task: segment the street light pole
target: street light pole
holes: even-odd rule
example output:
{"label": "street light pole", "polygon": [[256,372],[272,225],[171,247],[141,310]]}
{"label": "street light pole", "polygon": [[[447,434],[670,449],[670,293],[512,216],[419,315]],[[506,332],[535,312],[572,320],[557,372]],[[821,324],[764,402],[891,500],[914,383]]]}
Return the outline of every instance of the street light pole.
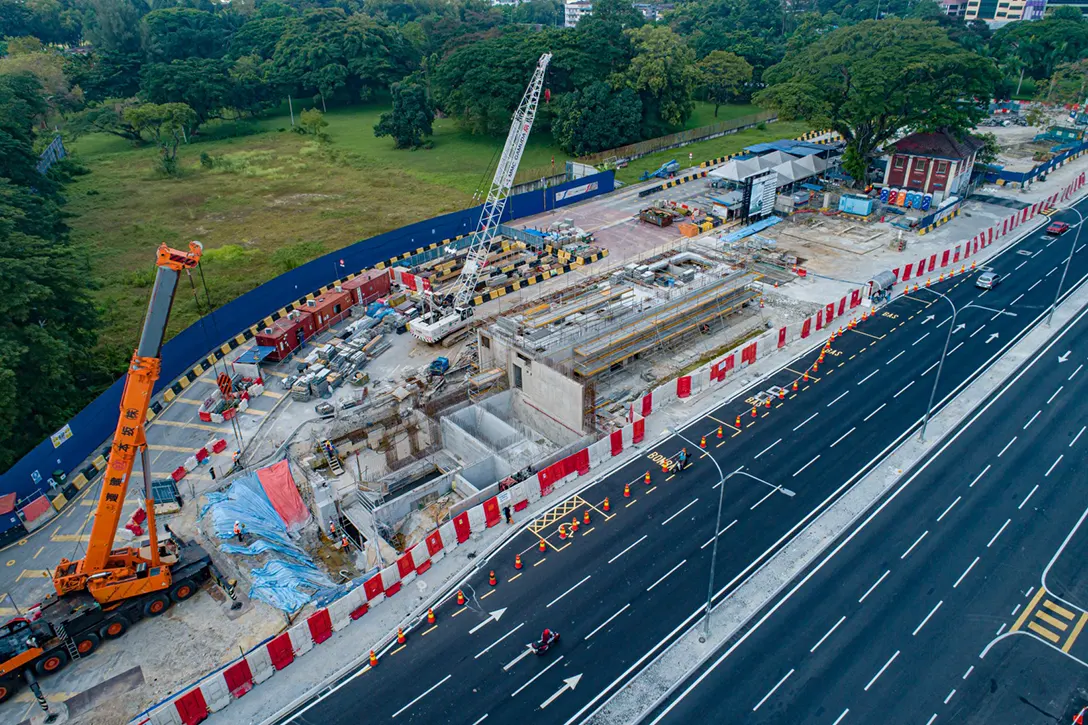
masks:
{"label": "street light pole", "polygon": [[1050,309],[1047,317],[1046,324],[1049,327],[1061,293],[1071,262],[1071,260],[1077,248],[1077,244],[1084,226],[1085,222],[1083,215],[1076,209],[1072,207],[1068,207],[1063,211],[1071,211],[1077,214],[1080,221],[1078,225],[1077,232],[1074,236],[1062,275],[1059,282],[1054,301]]}
{"label": "street light pole", "polygon": [[954,303],[944,294],[928,288],[924,290],[937,295],[949,303],[953,310],[953,314],[949,324],[949,329],[941,356],[939,360],[933,387],[931,393],[924,415],[919,437],[919,442],[924,442],[928,423],[935,398],[944,361],[947,355],[951,337],[955,329],[958,311]]}
{"label": "street light pole", "polygon": [[[741,470],[740,467],[728,476],[724,475],[722,470],[715,458],[711,455],[711,460],[719,474],[719,497],[713,541],[711,564],[709,573],[708,592],[704,617],[704,631],[699,642],[706,642],[709,637],[710,616],[714,585],[714,579],[724,497],[725,481]],[[695,443],[679,432],[676,428],[670,427],[670,432],[690,445],[694,448],[698,448]]]}

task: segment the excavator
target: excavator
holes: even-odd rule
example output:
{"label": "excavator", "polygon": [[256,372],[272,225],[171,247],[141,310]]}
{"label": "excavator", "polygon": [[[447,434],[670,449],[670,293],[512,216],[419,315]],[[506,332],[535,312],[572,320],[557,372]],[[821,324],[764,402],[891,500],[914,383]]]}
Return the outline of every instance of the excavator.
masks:
{"label": "excavator", "polygon": [[[55,591],[24,614],[0,626],[0,703],[16,693],[24,677],[33,679],[28,670],[40,676],[52,674],[70,662],[92,653],[104,639],[120,638],[136,620],[163,614],[172,604],[189,599],[210,576],[221,580],[206,551],[194,542],[182,540],[171,533],[161,541],[156,528],[151,479],[151,465],[144,431],[148,408],[161,367],[161,353],[172,303],[181,274],[198,266],[203,250],[199,242],[190,242],[187,252],[159,246],[156,275],[138,346],[129,364],[116,427],[94,515],[94,522],[84,558],[77,560],[61,559],[51,575]],[[116,533],[137,456],[141,457],[148,539],[133,546],[114,548]]]}

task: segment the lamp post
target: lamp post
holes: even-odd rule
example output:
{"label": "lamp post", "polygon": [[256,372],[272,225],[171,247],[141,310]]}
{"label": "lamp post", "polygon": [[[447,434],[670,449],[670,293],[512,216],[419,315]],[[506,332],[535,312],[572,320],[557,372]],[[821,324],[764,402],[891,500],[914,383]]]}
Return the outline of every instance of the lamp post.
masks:
{"label": "lamp post", "polygon": [[1050,308],[1045,325],[1049,327],[1061,293],[1071,262],[1071,260],[1076,250],[1080,235],[1085,223],[1083,215],[1076,209],[1072,207],[1068,207],[1063,211],[1070,211],[1077,214],[1080,221],[1073,239],[1063,272],[1059,282],[1054,301]]}
{"label": "lamp post", "polygon": [[934,294],[945,300],[952,307],[953,313],[943,350],[939,362],[930,398],[927,405],[924,415],[922,427],[920,431],[919,439],[920,443],[925,441],[925,434],[933,405],[944,361],[947,355],[951,336],[955,330],[958,311],[955,304],[945,294],[926,287],[925,290]]}
{"label": "lamp post", "polygon": [[[714,587],[714,578],[724,497],[725,481],[741,470],[740,467],[728,476],[724,475],[720,466],[714,457],[710,456],[711,460],[719,474],[719,497],[713,541],[712,555],[709,574],[708,591],[704,617],[704,631],[699,642],[706,642],[709,637],[710,616],[712,599]],[[674,435],[686,442],[694,448],[698,448],[695,443],[682,434],[675,428],[670,426],[668,430]]]}

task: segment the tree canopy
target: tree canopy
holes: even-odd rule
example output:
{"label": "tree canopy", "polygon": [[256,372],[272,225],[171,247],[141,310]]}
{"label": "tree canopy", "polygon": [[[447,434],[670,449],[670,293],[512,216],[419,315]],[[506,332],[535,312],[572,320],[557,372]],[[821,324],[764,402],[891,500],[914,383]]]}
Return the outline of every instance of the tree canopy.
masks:
{"label": "tree canopy", "polygon": [[393,101],[392,111],[382,114],[374,130],[377,137],[391,136],[394,140],[396,148],[417,148],[423,144],[423,136],[429,136],[433,134],[432,124],[435,116],[434,109],[423,87],[419,84],[404,82],[391,85]]}

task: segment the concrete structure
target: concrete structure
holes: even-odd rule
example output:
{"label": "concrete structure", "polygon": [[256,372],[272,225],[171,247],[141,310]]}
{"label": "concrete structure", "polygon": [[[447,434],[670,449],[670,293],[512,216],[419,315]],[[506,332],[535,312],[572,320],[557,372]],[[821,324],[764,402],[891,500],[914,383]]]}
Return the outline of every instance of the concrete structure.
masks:
{"label": "concrete structure", "polygon": [[934,133],[917,133],[907,136],[891,145],[895,150],[888,159],[884,177],[884,186],[914,190],[933,194],[934,201],[938,203],[953,194],[960,193],[968,185],[977,154],[984,144],[981,140],[969,136],[962,141],[945,131]]}
{"label": "concrete structure", "polygon": [[[994,25],[999,25],[1014,21],[1038,19],[1042,17],[1048,4],[1048,0],[966,0],[965,10],[961,16],[966,20],[982,20]],[[953,4],[945,0],[946,11],[952,14],[949,6]],[[958,6],[963,7],[963,3],[959,2]],[[1049,1],[1054,4],[1053,0]]]}
{"label": "concrete structure", "polygon": [[590,0],[567,0],[564,5],[564,27],[575,27],[580,19],[584,16],[592,12],[593,4]]}

